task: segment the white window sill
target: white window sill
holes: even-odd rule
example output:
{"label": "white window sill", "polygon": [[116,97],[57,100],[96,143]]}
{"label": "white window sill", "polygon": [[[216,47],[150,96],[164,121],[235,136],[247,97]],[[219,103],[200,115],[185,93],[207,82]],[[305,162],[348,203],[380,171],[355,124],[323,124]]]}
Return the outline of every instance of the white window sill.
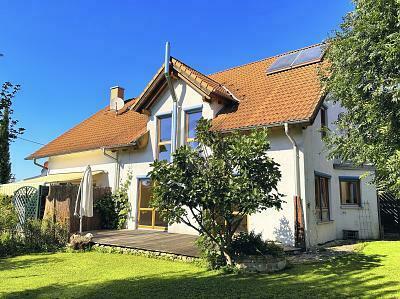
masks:
{"label": "white window sill", "polygon": [[325,220],[323,221],[317,221],[317,225],[319,225],[330,224],[334,222],[334,220]]}
{"label": "white window sill", "polygon": [[346,205],[341,205],[340,208],[343,209],[353,209],[358,210],[363,208],[358,205],[359,204],[351,205],[353,204],[350,204]]}

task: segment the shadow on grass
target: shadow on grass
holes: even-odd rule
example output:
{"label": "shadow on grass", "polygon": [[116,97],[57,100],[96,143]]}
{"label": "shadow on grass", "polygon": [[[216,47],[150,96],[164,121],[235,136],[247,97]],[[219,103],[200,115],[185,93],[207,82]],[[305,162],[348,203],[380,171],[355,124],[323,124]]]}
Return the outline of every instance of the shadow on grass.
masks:
{"label": "shadow on grass", "polygon": [[48,286],[31,290],[8,294],[7,298],[26,297],[32,298],[39,297],[75,297],[108,298],[112,297],[125,298],[139,297],[180,298],[200,298],[221,297],[238,298],[267,297],[292,298],[317,297],[329,298],[336,297],[362,297],[377,298],[385,296],[394,297],[399,290],[399,283],[394,281],[386,281],[383,276],[364,272],[381,266],[381,259],[385,256],[377,255],[351,254],[326,263],[320,263],[295,266],[287,271],[270,275],[222,275],[215,272],[202,272],[194,274],[185,274],[177,272],[161,273],[159,277],[140,276],[94,284],[90,281],[83,281],[72,284],[61,284]]}
{"label": "shadow on grass", "polygon": [[[34,253],[25,255],[23,259],[19,259],[18,257],[12,257],[0,258],[0,272],[3,271],[17,269],[22,269],[31,267],[35,267],[44,263],[49,263],[49,256],[54,255],[54,252],[50,252],[48,253],[39,253],[41,254]],[[52,257],[51,262],[54,263],[58,263],[63,262],[63,259],[59,257]],[[43,256],[38,259],[37,255]]]}

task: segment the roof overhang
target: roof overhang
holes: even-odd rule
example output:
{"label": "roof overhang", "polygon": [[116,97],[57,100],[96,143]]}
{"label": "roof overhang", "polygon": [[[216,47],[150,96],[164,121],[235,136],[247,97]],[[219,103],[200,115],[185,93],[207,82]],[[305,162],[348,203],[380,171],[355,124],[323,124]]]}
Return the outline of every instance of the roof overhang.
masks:
{"label": "roof overhang", "polygon": [[110,145],[101,147],[91,147],[74,150],[69,150],[57,152],[53,154],[45,155],[31,155],[25,158],[25,160],[29,160],[45,158],[66,155],[73,154],[90,151],[99,150],[103,150],[103,149],[115,151],[120,150],[139,150],[144,148],[148,144],[149,136],[149,132],[147,131],[130,143]]}
{"label": "roof overhang", "polygon": [[[209,101],[213,99],[220,101],[226,101],[232,103],[238,103],[239,101],[237,97],[226,87],[212,79],[196,71],[198,75],[196,75],[187,70],[190,68],[173,58],[171,65],[171,77],[177,79],[181,79],[190,86],[203,97],[204,100]],[[164,73],[164,63],[152,79],[145,88],[138,98],[134,106],[130,108],[138,112],[149,111],[154,102],[157,100],[159,95],[164,91],[167,86],[167,82]],[[212,87],[216,85],[219,89]]]}

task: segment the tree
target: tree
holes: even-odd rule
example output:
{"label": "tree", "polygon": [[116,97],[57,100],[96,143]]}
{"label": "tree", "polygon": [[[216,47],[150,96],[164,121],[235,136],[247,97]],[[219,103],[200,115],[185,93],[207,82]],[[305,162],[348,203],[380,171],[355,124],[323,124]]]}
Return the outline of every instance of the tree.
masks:
{"label": "tree", "polygon": [[16,139],[18,135],[24,132],[24,128],[17,128],[18,121],[12,118],[13,111],[12,106],[12,100],[20,88],[20,85],[14,85],[9,82],[7,82],[2,85],[2,88],[0,94],[0,158],[0,184],[8,183],[11,178],[11,167],[9,146],[12,141]]}
{"label": "tree", "polygon": [[336,122],[336,129],[329,133],[326,140],[331,157],[340,157],[344,160],[348,160],[358,165],[365,163],[373,163],[376,168],[376,182],[400,195],[400,24],[399,20],[400,10],[400,2],[396,0],[356,0],[355,5],[355,11],[346,16],[341,27],[327,43],[326,58],[328,62],[322,73],[322,81],[327,92],[346,109]]}
{"label": "tree", "polygon": [[200,144],[196,149],[186,146],[179,147],[174,154],[172,164],[165,161],[155,161],[152,165],[153,169],[149,174],[154,183],[153,190],[152,204],[160,213],[161,217],[171,223],[183,223],[193,228],[202,236],[206,236],[215,245],[225,257],[228,264],[232,264],[233,255],[231,245],[234,234],[246,215],[272,208],[280,209],[282,201],[281,196],[276,189],[281,176],[279,165],[266,155],[269,147],[266,129],[255,130],[247,134],[236,132],[226,135],[213,131],[209,120],[201,119],[198,124],[196,132],[196,141]]}

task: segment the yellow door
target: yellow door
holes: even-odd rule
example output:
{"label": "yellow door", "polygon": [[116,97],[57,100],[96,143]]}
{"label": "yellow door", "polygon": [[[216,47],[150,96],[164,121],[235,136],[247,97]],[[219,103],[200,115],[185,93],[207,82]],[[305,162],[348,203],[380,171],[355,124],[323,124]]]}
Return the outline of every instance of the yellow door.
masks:
{"label": "yellow door", "polygon": [[138,209],[138,220],[139,228],[147,228],[163,230],[167,230],[167,223],[160,219],[159,212],[154,209],[155,208],[150,207],[151,194],[151,181],[148,179],[140,179],[138,187],[139,196]]}

